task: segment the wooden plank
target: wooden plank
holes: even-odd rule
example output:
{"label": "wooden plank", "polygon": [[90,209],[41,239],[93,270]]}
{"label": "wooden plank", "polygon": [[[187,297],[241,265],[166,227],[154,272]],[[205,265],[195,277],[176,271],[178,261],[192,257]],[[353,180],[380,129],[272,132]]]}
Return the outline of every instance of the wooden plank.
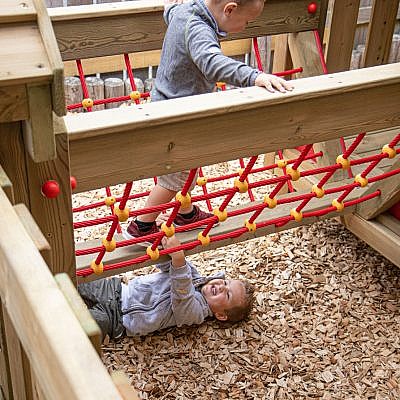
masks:
{"label": "wooden plank", "polygon": [[372,15],[367,36],[366,46],[362,62],[363,66],[366,67],[387,63],[389,57],[392,39],[394,31],[397,13],[399,5],[399,0],[382,0],[373,2]]}
{"label": "wooden plank", "polygon": [[46,85],[36,86],[28,85],[27,90],[30,114],[30,119],[24,122],[25,127],[24,132],[25,145],[32,159],[36,162],[41,162],[51,160],[56,157],[55,137],[53,129],[52,114],[52,98],[50,85]]}
{"label": "wooden plank", "polygon": [[292,33],[288,35],[288,44],[293,64],[297,67],[301,66],[303,70],[301,74],[302,78],[321,75],[324,73],[317,49],[313,31],[306,32]]}
{"label": "wooden plank", "polygon": [[[307,225],[317,221],[338,216],[337,212],[332,212],[320,217],[305,218],[299,223],[292,221],[284,226],[278,227],[274,225],[259,228],[254,232],[250,233],[246,233],[236,238],[230,238],[211,243],[207,246],[202,246],[186,251],[188,255],[206,251],[261,236],[303,225]],[[105,266],[114,263],[131,259],[145,254],[145,248],[138,245],[120,247],[110,253],[106,253],[103,260]],[[235,229],[243,227],[245,219],[250,217],[251,213],[231,217],[211,230],[210,237],[233,231]],[[300,202],[295,203],[277,205],[273,210],[268,209],[264,209],[255,222],[258,222],[289,215],[290,209],[297,206]],[[311,211],[320,210],[331,205],[332,200],[338,197],[338,194],[329,194],[320,199],[312,199],[303,211]],[[77,270],[88,268],[92,260],[98,255],[92,254],[77,257]],[[186,232],[176,233],[182,244],[196,240],[199,230]],[[128,271],[152,264],[155,262],[147,261],[147,262],[118,269],[118,273],[122,273]],[[84,249],[100,246],[100,240],[86,242],[77,244],[77,248]],[[364,188],[350,193],[346,200],[350,200],[360,197],[364,192]],[[78,281],[88,281],[100,278],[93,274],[86,277],[78,277]],[[277,198],[288,198],[299,195],[299,192],[282,195],[278,195]],[[349,206],[343,210],[343,214],[354,212],[356,206]],[[116,270],[112,270],[103,272],[101,277],[115,275]],[[237,207],[232,207],[227,211],[232,211],[244,208],[250,204]],[[161,256],[157,262],[168,261],[168,256]],[[115,239],[117,242],[123,240],[122,235],[116,234]],[[324,188],[329,188],[338,185],[329,183]],[[349,183],[353,180],[346,180],[343,184]]]}
{"label": "wooden plank", "polygon": [[35,244],[37,249],[42,253],[50,250],[50,246],[48,242],[34,220],[27,207],[23,204],[18,204],[14,205],[15,212],[16,212],[25,228],[34,244]]}
{"label": "wooden plank", "polygon": [[273,65],[272,72],[274,73],[291,69],[293,65],[292,62],[288,45],[288,34],[284,34],[273,37],[274,41],[273,39],[274,44],[274,48]]}
{"label": "wooden plank", "polygon": [[[0,236],[8,239],[0,241],[0,295],[12,323],[35,373],[38,383],[47,399],[72,400],[97,400],[122,399],[112,382],[103,364],[81,328],[76,318],[72,313],[65,298],[59,289],[44,261],[26,232],[3,191],[0,189]],[[33,326],[35,334],[31,334]]]}
{"label": "wooden plank", "polygon": [[0,124],[6,122],[13,122],[28,119],[29,117],[29,110],[27,97],[26,93],[26,89],[25,85],[18,85],[14,86],[0,86]]}
{"label": "wooden plank", "polygon": [[[163,12],[163,0],[139,0],[139,1],[114,4],[99,4],[88,7],[51,8],[49,12],[63,60],[94,57],[161,49],[166,26],[162,16]],[[314,15],[308,13],[307,8],[309,0],[268,0],[265,5],[263,13],[256,21],[249,23],[245,32],[231,35],[226,40],[238,39],[314,29],[318,29],[320,17],[320,6]],[[316,1],[319,6],[321,1]]]}
{"label": "wooden plank", "polygon": [[2,0],[0,7],[0,23],[18,23],[32,21],[36,21],[36,12],[32,0],[24,0],[24,2],[18,2],[14,0]]}
{"label": "wooden plank", "polygon": [[111,377],[119,392],[124,400],[139,400],[138,394],[132,386],[127,376],[124,371],[114,371],[111,373]]}
{"label": "wooden plank", "polygon": [[80,325],[86,334],[99,355],[101,355],[102,334],[99,327],[91,315],[68,275],[64,273],[62,274],[56,274],[54,278],[57,284],[70,306],[73,313],[79,321]]}
{"label": "wooden plank", "polygon": [[[395,204],[400,201],[400,175],[398,174],[384,180],[375,182],[371,184],[367,192],[367,193],[371,193],[379,189],[381,192],[380,196],[370,200],[369,202],[358,205],[357,210],[358,214],[365,219],[371,219],[390,208]],[[397,159],[390,169],[391,170],[400,169],[400,156],[397,156]]]}
{"label": "wooden plank", "polygon": [[13,187],[11,182],[8,176],[1,165],[0,166],[0,187],[3,189],[11,203],[14,204],[14,198]]}
{"label": "wooden plank", "polygon": [[390,230],[396,235],[400,237],[400,221],[388,212],[384,212],[376,217],[376,221],[380,223]]}
{"label": "wooden plank", "polygon": [[28,180],[26,172],[25,157],[25,152],[20,123],[8,123],[4,124],[0,124],[0,163],[13,185],[14,203],[24,203],[29,207],[30,201],[28,195]]}
{"label": "wooden plank", "polygon": [[[140,179],[237,158],[270,152],[280,148],[293,147],[313,142],[321,142],[364,130],[371,130],[400,125],[398,106],[400,99],[400,63],[377,67],[297,80],[293,81],[296,90],[289,93],[270,93],[261,88],[254,87],[231,91],[194,96],[189,100],[184,98],[140,105],[134,114],[126,109],[116,109],[63,117],[69,135],[72,175],[77,178],[79,191]],[[213,132],[212,140],[204,141],[204,131]],[[108,161],[105,169],[98,167],[99,160]],[[238,127],[246,126],[246,136]],[[149,166],[148,159],[154,160]]]}
{"label": "wooden plank", "polygon": [[53,77],[51,84],[52,92],[52,107],[55,113],[60,116],[66,114],[65,98],[64,93],[64,82],[63,65],[60,52],[57,43],[53,28],[43,0],[33,0],[37,15],[37,23],[49,62],[50,67],[52,71]]}
{"label": "wooden plank", "polygon": [[4,317],[3,304],[0,300],[0,400],[12,400],[12,385],[10,371],[9,361],[8,356],[7,343],[5,333],[5,326]]}
{"label": "wooden plank", "polygon": [[[83,59],[81,64],[86,75],[97,73],[101,73],[125,70],[126,68],[123,55],[118,55],[114,56],[109,56]],[[149,66],[155,66],[159,65],[161,50],[153,50],[129,54],[132,69],[136,69],[145,68]],[[227,56],[242,55],[251,51],[251,39],[240,39],[221,43],[222,52]],[[64,61],[64,71],[66,76],[70,76],[77,75],[76,61]]]}
{"label": "wooden plank", "polygon": [[7,346],[9,367],[10,369],[11,386],[12,398],[24,400],[31,400],[28,395],[29,391],[30,376],[29,365],[23,355],[24,351],[19,340],[18,335],[8,312],[6,301],[3,308],[3,313],[5,332]]}
{"label": "wooden plank", "polygon": [[52,72],[37,24],[29,22],[21,25],[13,24],[6,24],[0,25],[0,47],[2,50],[0,54],[0,87],[27,83],[50,83],[53,77]]}
{"label": "wooden plank", "polygon": [[395,233],[380,223],[373,220],[368,221],[357,215],[353,215],[349,214],[341,218],[341,222],[353,233],[384,256],[394,264],[400,267],[400,237],[394,234]]}
{"label": "wooden plank", "polygon": [[[72,212],[70,179],[68,145],[67,139],[66,135],[57,135],[56,139],[57,157],[53,160],[40,163],[35,163],[27,156],[27,174],[29,183],[28,194],[30,204],[29,208],[32,215],[43,233],[48,239],[51,249],[48,257],[45,257],[50,269],[53,273],[66,272],[73,280],[75,275],[73,234],[72,221]],[[49,199],[44,197],[41,193],[41,186],[48,180],[53,180],[57,181],[60,187],[60,194],[55,198]]]}
{"label": "wooden plank", "polygon": [[[353,47],[355,33],[357,26],[357,18],[359,10],[359,6],[360,0],[346,0],[344,1],[335,1],[330,29],[329,41],[328,41],[326,53],[326,61],[328,70],[330,73],[335,72],[344,71],[349,69]],[[346,26],[346,30],[342,28]]]}

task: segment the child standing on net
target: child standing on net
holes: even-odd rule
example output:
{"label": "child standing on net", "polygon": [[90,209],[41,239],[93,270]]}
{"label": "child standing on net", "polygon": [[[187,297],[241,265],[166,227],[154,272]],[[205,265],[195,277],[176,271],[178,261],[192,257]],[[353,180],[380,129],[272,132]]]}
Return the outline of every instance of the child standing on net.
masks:
{"label": "child standing on net", "polygon": [[[265,0],[191,0],[185,3],[181,0],[166,0],[164,18],[168,26],[163,45],[160,61],[152,94],[152,101],[157,101],[213,92],[216,82],[220,81],[240,87],[261,86],[272,92],[276,90],[283,92],[294,89],[290,83],[276,76],[263,73],[243,63],[222,55],[219,39],[230,33],[236,33],[244,30],[248,22],[255,20],[262,12]],[[189,172],[185,171],[159,177],[147,200],[146,207],[156,206],[171,201],[187,180]],[[158,231],[155,221],[160,212],[155,212],[139,216],[130,223],[125,236],[128,238],[144,236]],[[180,226],[208,218],[212,215],[191,204],[189,208],[179,210],[174,224]],[[191,189],[196,181],[195,177]]]}
{"label": "child standing on net", "polygon": [[[111,338],[118,338],[123,336],[144,335],[162,329],[174,326],[200,324],[208,317],[214,317],[218,320],[236,322],[246,318],[250,312],[253,304],[253,287],[245,280],[226,280],[222,271],[214,276],[207,277],[201,276],[193,265],[186,259],[183,251],[178,251],[170,255],[171,261],[157,266],[161,272],[141,276],[131,280],[125,285],[120,278],[103,279],[78,285],[78,291],[88,307],[91,314],[101,329],[104,338],[106,334]],[[164,237],[162,244],[167,249],[181,245],[178,239],[174,236],[170,238]]]}

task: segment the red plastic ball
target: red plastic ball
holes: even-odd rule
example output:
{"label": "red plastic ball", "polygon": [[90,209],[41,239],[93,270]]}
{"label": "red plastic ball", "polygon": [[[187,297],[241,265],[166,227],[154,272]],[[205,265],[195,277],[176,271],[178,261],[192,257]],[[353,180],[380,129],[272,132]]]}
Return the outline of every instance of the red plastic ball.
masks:
{"label": "red plastic ball", "polygon": [[54,198],[58,196],[60,192],[60,188],[58,183],[57,182],[53,180],[48,180],[50,181],[46,181],[42,186],[41,191],[43,195],[47,198]]}
{"label": "red plastic ball", "polygon": [[75,177],[74,176],[70,176],[70,180],[71,190],[74,190],[77,186],[77,181]]}
{"label": "red plastic ball", "polygon": [[317,4],[314,2],[313,2],[308,5],[308,12],[311,14],[315,14],[317,10]]}

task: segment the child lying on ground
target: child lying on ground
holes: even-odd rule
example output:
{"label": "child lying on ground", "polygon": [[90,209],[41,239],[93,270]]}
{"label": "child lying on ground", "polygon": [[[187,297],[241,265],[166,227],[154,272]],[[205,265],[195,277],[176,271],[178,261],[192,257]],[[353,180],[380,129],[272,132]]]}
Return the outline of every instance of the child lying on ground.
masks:
{"label": "child lying on ground", "polygon": [[[186,259],[183,250],[171,254],[171,261],[157,266],[160,272],[138,277],[131,280],[126,284],[122,282],[121,278],[107,278],[78,285],[78,291],[88,307],[91,314],[101,329],[104,338],[106,334],[111,338],[119,338],[123,336],[144,335],[162,329],[174,326],[200,324],[208,317],[214,317],[219,320],[224,321],[237,322],[247,317],[252,309],[254,288],[246,280],[233,280],[225,279],[223,272],[213,276],[205,277],[200,275],[192,263]],[[179,240],[174,236],[170,238],[163,237],[162,245],[167,249],[181,245]]]}

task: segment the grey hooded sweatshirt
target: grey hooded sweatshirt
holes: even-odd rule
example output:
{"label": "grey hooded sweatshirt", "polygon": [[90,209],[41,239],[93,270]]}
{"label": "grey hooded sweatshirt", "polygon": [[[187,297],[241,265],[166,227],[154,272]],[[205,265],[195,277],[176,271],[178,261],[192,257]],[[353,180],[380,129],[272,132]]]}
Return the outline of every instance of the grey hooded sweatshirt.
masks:
{"label": "grey hooded sweatshirt", "polygon": [[241,87],[253,86],[256,78],[260,71],[252,68],[241,62],[236,61],[222,54],[218,38],[228,35],[219,29],[215,19],[208,9],[203,0],[192,0],[186,3],[172,5],[164,11],[164,18],[168,26],[163,45],[160,64],[157,71],[155,86],[152,93],[152,101],[156,101],[199,94],[210,93],[214,89],[216,81],[222,81],[226,83]]}
{"label": "grey hooded sweatshirt", "polygon": [[161,272],[141,276],[131,280],[126,284],[122,284],[121,303],[123,322],[127,335],[144,335],[155,331],[173,326],[200,324],[208,317],[213,315],[206,300],[201,292],[201,287],[212,279],[223,278],[225,273],[221,272],[214,276],[202,277],[190,261],[186,260],[186,266],[179,268],[172,267],[171,262],[157,265]]}

